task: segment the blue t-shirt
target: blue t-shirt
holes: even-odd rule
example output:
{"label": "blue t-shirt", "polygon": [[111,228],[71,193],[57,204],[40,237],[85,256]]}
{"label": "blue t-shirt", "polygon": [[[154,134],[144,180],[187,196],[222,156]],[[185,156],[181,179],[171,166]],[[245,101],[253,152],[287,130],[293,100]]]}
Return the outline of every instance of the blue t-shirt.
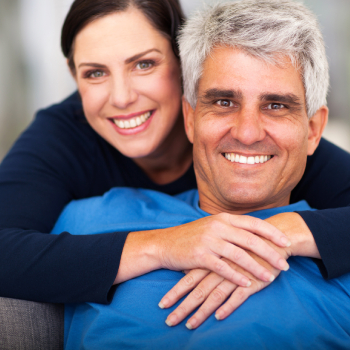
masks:
{"label": "blue t-shirt", "polygon": [[[186,319],[180,325],[171,328],[165,325],[166,316],[179,305],[163,310],[158,307],[159,300],[184,276],[180,271],[158,270],[119,284],[110,306],[93,303],[70,304],[65,307],[65,349],[230,349],[350,349],[350,274],[328,281],[323,279],[316,265],[310,258],[293,257],[288,260],[290,265],[289,271],[281,273],[273,283],[260,292],[252,296],[230,316],[222,321],[217,321],[213,315],[196,330],[189,331],[185,326]],[[209,215],[198,207],[198,193],[195,189],[174,197],[148,190],[138,190],[119,188],[107,192],[104,196],[72,202],[65,208],[52,232],[54,235],[67,230],[73,234],[83,235],[119,231],[135,231],[169,227],[189,222]],[[278,213],[310,209],[306,202],[302,201],[289,206],[253,212],[248,214],[264,219]]]}

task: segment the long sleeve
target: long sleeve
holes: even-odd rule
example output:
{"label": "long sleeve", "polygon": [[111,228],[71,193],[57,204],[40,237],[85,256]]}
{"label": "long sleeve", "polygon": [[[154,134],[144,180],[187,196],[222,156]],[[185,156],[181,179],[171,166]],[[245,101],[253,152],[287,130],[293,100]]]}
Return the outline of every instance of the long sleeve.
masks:
{"label": "long sleeve", "polygon": [[350,233],[349,229],[350,225],[350,154],[342,150],[336,146],[323,139],[320,144],[314,155],[308,158],[306,170],[302,179],[298,185],[292,193],[292,202],[302,199],[306,199],[311,207],[322,210],[316,211],[305,211],[298,212],[302,217],[310,229],[314,237],[322,259],[318,264],[321,272],[325,278],[334,278],[346,273],[350,272]]}
{"label": "long sleeve", "polygon": [[[69,118],[64,114],[79,115],[80,105],[71,98],[59,106],[40,112],[30,127],[21,136],[0,166],[0,296],[47,302],[73,302],[92,301],[106,304],[109,300],[111,287],[117,273],[122,250],[127,233],[115,233],[91,236],[73,236],[66,232],[56,236],[48,234],[65,205],[71,200],[78,197],[91,196],[91,183],[97,176],[92,165],[98,166],[95,149],[96,137],[86,123]],[[100,179],[109,187],[108,180]],[[108,189],[101,188],[100,193]]]}
{"label": "long sleeve", "polygon": [[102,195],[113,187],[143,187],[171,194],[183,192],[196,187],[193,166],[184,176],[170,184],[158,185],[152,182],[133,161],[125,157],[92,130],[84,116],[79,95],[75,93],[65,101],[39,112],[30,127],[23,133],[0,165],[0,296],[46,302],[87,302],[108,303],[114,290],[112,285],[116,277],[127,232],[82,236],[72,236],[66,231],[57,236],[49,234],[64,207],[72,200]]}

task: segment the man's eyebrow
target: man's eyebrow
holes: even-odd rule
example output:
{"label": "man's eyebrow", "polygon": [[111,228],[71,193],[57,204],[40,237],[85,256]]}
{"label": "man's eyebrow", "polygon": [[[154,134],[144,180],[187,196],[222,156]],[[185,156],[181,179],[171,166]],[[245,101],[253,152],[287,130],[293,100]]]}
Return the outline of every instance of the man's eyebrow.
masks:
{"label": "man's eyebrow", "polygon": [[156,52],[160,53],[162,52],[155,48],[153,48],[148,50],[147,50],[133,56],[125,60],[125,63],[128,64],[133,62],[137,60],[148,53],[153,52],[153,51]]}
{"label": "man's eyebrow", "polygon": [[243,94],[242,93],[240,90],[223,90],[215,88],[211,89],[206,90],[202,96],[202,99],[209,100],[215,99],[234,98],[242,99]]}
{"label": "man's eyebrow", "polygon": [[299,97],[293,94],[275,94],[267,93],[269,94],[264,94],[260,95],[260,100],[263,101],[276,101],[286,103],[297,106],[301,106],[302,104]]}

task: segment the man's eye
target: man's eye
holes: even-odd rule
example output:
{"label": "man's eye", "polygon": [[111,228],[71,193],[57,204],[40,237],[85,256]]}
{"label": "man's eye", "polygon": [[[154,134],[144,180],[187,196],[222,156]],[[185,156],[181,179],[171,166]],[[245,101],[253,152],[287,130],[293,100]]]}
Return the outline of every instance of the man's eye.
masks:
{"label": "man's eye", "polygon": [[139,62],[136,66],[137,69],[144,70],[151,68],[153,65],[154,64],[150,61],[141,61],[143,62]]}
{"label": "man's eye", "polygon": [[232,107],[233,105],[233,103],[229,100],[220,100],[216,101],[216,104],[222,107]]}
{"label": "man's eye", "polygon": [[278,110],[286,108],[286,106],[282,104],[278,103],[272,103],[268,105],[267,108],[267,109],[274,110]]}

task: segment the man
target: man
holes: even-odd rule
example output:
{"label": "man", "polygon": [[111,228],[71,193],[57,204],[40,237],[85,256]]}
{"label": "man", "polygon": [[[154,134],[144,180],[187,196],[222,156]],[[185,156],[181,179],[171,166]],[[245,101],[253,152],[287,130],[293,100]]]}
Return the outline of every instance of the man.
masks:
{"label": "man", "polygon": [[[180,45],[185,84],[184,115],[187,134],[194,147],[194,163],[199,191],[191,191],[173,197],[147,190],[113,189],[104,196],[75,202],[69,205],[62,214],[53,231],[57,233],[68,230],[74,234],[88,234],[116,231],[151,230],[185,223],[211,215],[248,214],[264,219],[279,212],[311,209],[304,201],[289,206],[290,194],[304,172],[307,156],[315,151],[327,121],[326,95],[328,86],[328,74],[323,42],[314,17],[301,5],[289,1],[254,0],[215,6],[198,15],[188,22],[182,34]],[[156,306],[161,297],[184,275],[179,271],[157,270],[126,282],[118,286],[111,305],[80,304],[66,307],[65,339],[66,349],[89,348],[93,349],[124,348],[174,349],[259,348],[350,348],[349,303],[350,275],[328,282],[324,281],[313,261],[307,258],[290,258],[290,271],[281,274],[269,287],[254,295],[231,315],[227,317],[237,305],[228,302],[217,311],[216,317],[223,321],[218,323],[212,315],[200,328],[190,332],[182,325],[170,328],[163,323],[167,313]],[[243,299],[248,296],[242,291],[254,287],[257,291],[268,284],[257,286],[259,281],[252,276],[251,287],[238,287],[212,273],[201,282],[211,291],[217,286],[225,297],[240,292]],[[187,321],[187,328],[194,329],[213,311],[210,298],[202,305],[201,313]],[[186,316],[193,305],[191,297],[185,306],[174,312],[167,320],[168,325],[174,325]],[[297,238],[285,255],[312,255],[307,247],[300,247]],[[173,298],[167,304],[164,298],[161,306],[170,306],[177,298]],[[184,289],[180,284],[176,292],[181,296]],[[196,279],[199,271],[189,272]],[[206,275],[206,270],[198,282]]]}

